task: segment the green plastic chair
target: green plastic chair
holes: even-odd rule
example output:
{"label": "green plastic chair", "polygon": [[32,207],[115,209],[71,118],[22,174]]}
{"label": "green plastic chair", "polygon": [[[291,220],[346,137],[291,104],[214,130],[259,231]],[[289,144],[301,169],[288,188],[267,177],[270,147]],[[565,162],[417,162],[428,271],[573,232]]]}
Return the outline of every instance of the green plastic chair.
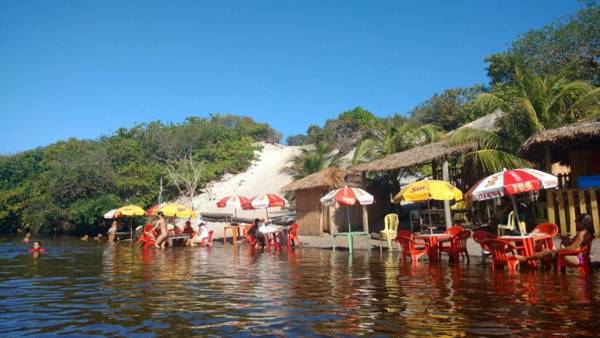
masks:
{"label": "green plastic chair", "polygon": [[394,213],[390,213],[392,214],[387,214],[384,218],[384,230],[380,230],[380,250],[382,250],[382,243],[384,235],[388,243],[388,250],[393,250],[392,241],[396,238],[399,221],[398,215]]}

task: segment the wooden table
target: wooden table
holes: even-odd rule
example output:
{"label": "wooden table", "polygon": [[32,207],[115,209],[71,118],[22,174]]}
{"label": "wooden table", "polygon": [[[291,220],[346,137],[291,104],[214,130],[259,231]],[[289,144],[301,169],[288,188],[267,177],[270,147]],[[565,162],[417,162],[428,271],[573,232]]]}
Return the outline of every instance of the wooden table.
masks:
{"label": "wooden table", "polygon": [[231,225],[229,226],[224,226],[224,232],[223,239],[223,243],[226,244],[228,230],[230,230],[232,234],[232,244],[235,244],[237,241],[237,237],[239,237],[240,233],[240,226],[238,225]]}
{"label": "wooden table", "polygon": [[173,241],[180,240],[184,240],[185,242],[189,241],[190,237],[190,236],[186,234],[181,234],[183,235],[171,235],[167,236],[166,240],[169,246],[169,247],[173,247]]}
{"label": "wooden table", "polygon": [[335,241],[336,237],[345,236],[347,237],[348,242],[349,252],[352,253],[353,251],[353,237],[362,236],[366,236],[367,243],[367,247],[368,247],[369,233],[365,232],[342,232],[340,233],[336,233],[332,235],[333,241],[332,249],[335,250]]}
{"label": "wooden table", "polygon": [[[519,253],[523,256],[533,256],[536,252],[536,248],[535,241],[544,241],[546,244],[548,239],[551,239],[551,237],[545,234],[527,234],[529,235],[507,236],[501,236],[500,239],[511,242],[521,242],[524,244],[518,247]],[[535,268],[537,267],[537,262],[534,260],[529,260],[528,263],[530,267]]]}
{"label": "wooden table", "polygon": [[438,261],[439,254],[438,251],[438,244],[441,239],[449,239],[452,237],[447,234],[415,234],[415,238],[424,240],[428,242],[428,257],[430,261]]}

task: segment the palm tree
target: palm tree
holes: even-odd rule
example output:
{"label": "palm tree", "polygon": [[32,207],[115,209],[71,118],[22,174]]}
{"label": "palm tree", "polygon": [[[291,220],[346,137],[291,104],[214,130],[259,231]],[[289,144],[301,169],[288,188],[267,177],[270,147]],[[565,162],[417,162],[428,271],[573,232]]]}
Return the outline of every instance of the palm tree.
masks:
{"label": "palm tree", "polygon": [[397,126],[396,125],[373,128],[365,134],[355,150],[353,155],[352,164],[357,164],[371,161],[377,159],[418,146],[439,141],[445,137],[443,131],[440,127],[430,124],[421,126],[417,126],[410,122],[405,122]]}
{"label": "palm tree", "polygon": [[527,166],[528,162],[514,155],[522,143],[536,132],[600,115],[600,89],[580,80],[569,81],[570,71],[566,69],[557,75],[541,77],[516,67],[515,72],[515,83],[511,92],[498,94],[490,93],[481,94],[478,98],[477,104],[481,110],[490,112],[496,109],[502,109],[508,113],[500,120],[500,128],[499,132],[494,132],[464,128],[457,131],[449,139],[450,145],[456,145],[468,143],[477,143],[477,149],[462,156],[461,160],[465,166],[479,168],[484,174],[488,174],[499,171],[505,168],[513,168]]}
{"label": "palm tree", "polygon": [[591,117],[600,116],[600,89],[584,81],[578,80],[570,80],[571,70],[566,69],[555,75],[541,77],[517,67],[515,67],[515,79],[514,92],[503,97],[492,93],[486,93],[479,96],[478,103],[482,108],[493,109],[499,108],[509,112],[507,120],[516,119],[527,122],[521,125],[521,136],[529,137],[537,132],[550,128],[554,128],[564,124],[576,122]]}
{"label": "palm tree", "polygon": [[339,165],[340,161],[340,157],[338,152],[325,143],[317,143],[314,147],[302,149],[300,154],[293,159],[291,166],[285,167],[280,171],[288,174],[297,180],[329,167],[334,167]]}
{"label": "palm tree", "polygon": [[[409,121],[402,121],[397,123],[392,123],[390,127],[384,125],[373,128],[365,134],[355,150],[352,161],[354,165],[385,157],[389,155],[410,149],[414,147],[439,141],[445,137],[442,128],[432,124],[418,126]],[[396,192],[400,190],[399,179],[403,174],[402,170],[397,169],[375,174],[375,180],[382,179],[385,186],[391,187],[391,192]]]}

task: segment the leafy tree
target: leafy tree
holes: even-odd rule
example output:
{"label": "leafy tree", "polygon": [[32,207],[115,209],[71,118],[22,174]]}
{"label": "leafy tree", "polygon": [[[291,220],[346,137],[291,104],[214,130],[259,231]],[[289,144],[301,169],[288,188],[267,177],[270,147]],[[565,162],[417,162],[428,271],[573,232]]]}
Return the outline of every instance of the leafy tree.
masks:
{"label": "leafy tree", "polygon": [[411,117],[419,124],[435,124],[447,131],[452,130],[479,117],[476,113],[480,111],[471,109],[472,103],[476,98],[478,94],[482,93],[485,89],[482,85],[477,85],[472,87],[445,89],[441,94],[436,94],[428,100],[418,105],[411,113]]}
{"label": "leafy tree", "polygon": [[553,22],[539,29],[534,29],[524,34],[513,42],[511,48],[506,52],[494,54],[485,58],[485,61],[488,65],[488,75],[493,85],[500,85],[513,82],[515,78],[515,65],[521,65],[535,74],[540,76],[556,74],[566,67],[572,67],[576,78],[589,81],[596,85],[600,85],[600,9],[594,1],[587,4],[573,16]]}

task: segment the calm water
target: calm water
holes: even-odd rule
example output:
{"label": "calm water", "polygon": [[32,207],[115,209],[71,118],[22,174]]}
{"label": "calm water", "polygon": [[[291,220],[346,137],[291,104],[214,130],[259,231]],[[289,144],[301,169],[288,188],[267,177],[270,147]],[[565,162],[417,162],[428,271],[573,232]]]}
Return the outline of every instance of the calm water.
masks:
{"label": "calm water", "polygon": [[494,273],[477,260],[451,267],[446,262],[433,266],[425,262],[415,267],[400,263],[396,256],[380,256],[378,252],[355,252],[352,258],[345,252],[314,249],[304,249],[280,254],[253,252],[246,247],[177,248],[164,251],[133,249],[126,245],[108,245],[68,238],[43,240],[48,252],[37,258],[25,253],[26,247],[15,238],[0,238],[0,336],[61,334],[65,335],[131,336],[142,335],[309,335],[439,335],[456,336],[499,335],[598,335],[600,318],[600,273],[586,280],[574,272],[562,277],[550,272],[522,273],[511,276],[503,272]]}

